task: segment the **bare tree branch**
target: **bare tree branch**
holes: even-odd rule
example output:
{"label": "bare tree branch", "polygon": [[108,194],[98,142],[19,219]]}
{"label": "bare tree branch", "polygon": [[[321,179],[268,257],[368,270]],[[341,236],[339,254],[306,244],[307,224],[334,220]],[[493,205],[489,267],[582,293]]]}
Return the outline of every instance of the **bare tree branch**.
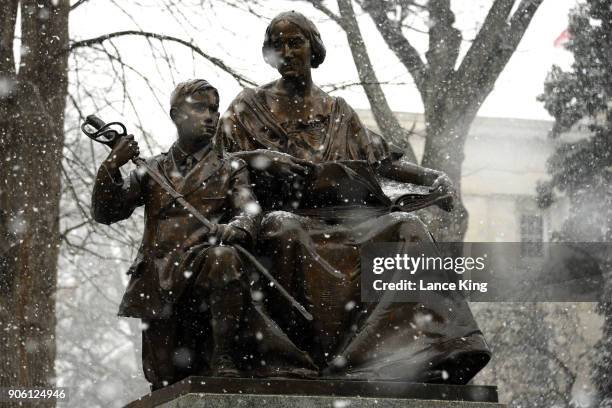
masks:
{"label": "bare tree branch", "polygon": [[473,80],[479,76],[480,68],[490,59],[496,43],[499,41],[506,25],[515,0],[495,0],[488,13],[472,45],[463,59],[457,73],[457,81]]}
{"label": "bare tree branch", "polygon": [[120,64],[123,70],[127,69],[129,71],[141,78],[153,96],[158,106],[163,110],[166,108],[159,98],[158,92],[160,92],[160,89],[155,89],[154,85],[148,77],[134,67],[124,61],[118,49],[114,47],[115,54],[111,54],[104,47],[100,48],[94,47],[93,48],[105,54],[112,61],[114,61]]}
{"label": "bare tree branch", "polygon": [[409,85],[413,82],[399,82],[383,81],[375,83],[365,83],[358,81],[351,81],[349,82],[324,84],[320,86],[323,89],[327,91],[325,92],[332,93],[341,90],[347,89],[358,86],[362,87],[365,85]]}
{"label": "bare tree branch", "polygon": [[454,73],[454,69],[459,53],[462,37],[461,32],[453,26],[455,20],[455,16],[450,6],[450,0],[441,0],[437,1],[430,1],[428,5],[431,27],[429,31],[429,46],[425,56],[428,62],[427,80],[426,78],[428,92],[433,92],[436,96],[445,93]]}
{"label": "bare tree branch", "polygon": [[243,86],[249,85],[256,86],[257,84],[253,81],[232,69],[221,60],[206,53],[200,48],[191,42],[171,36],[152,32],[133,30],[127,30],[107,34],[94,38],[72,42],[69,47],[69,52],[78,48],[87,47],[97,44],[100,44],[113,38],[129,36],[138,36],[146,38],[153,38],[162,41],[167,41],[177,43],[187,47],[197,54],[206,59],[216,66],[232,76],[237,82]]}
{"label": "bare tree branch", "polygon": [[568,394],[570,396],[571,390],[577,379],[577,373],[568,366],[554,351],[542,346],[533,344],[526,344],[533,348],[538,352],[544,355],[557,364],[565,374],[567,378],[566,385],[566,389],[559,393],[564,399],[568,399]]}
{"label": "bare tree branch", "polygon": [[427,67],[421,58],[418,52],[401,31],[401,25],[394,24],[386,13],[385,2],[374,0],[364,0],[362,8],[370,15],[384,39],[390,49],[408,70],[412,76],[419,91],[423,94],[424,88],[425,76]]}
{"label": "bare tree branch", "polygon": [[511,37],[512,41],[517,43],[517,45],[531,21],[537,10],[543,1],[544,0],[522,0],[510,21],[510,25],[508,30]]}
{"label": "bare tree branch", "polygon": [[385,137],[405,150],[406,158],[412,162],[416,162],[416,156],[408,141],[409,133],[402,127],[389,106],[384,93],[381,87],[371,62],[353,9],[351,0],[338,0],[338,4],[341,17],[344,23],[344,28],[359,77],[369,101],[374,117],[380,130]]}
{"label": "bare tree branch", "polygon": [[491,89],[495,81],[516,49],[532,18],[543,0],[522,0],[514,14],[509,17],[516,0],[496,0],[489,12],[480,30],[457,71],[457,89],[461,88],[469,93],[460,95],[464,98],[471,99],[475,90],[482,94],[482,89]]}
{"label": "bare tree branch", "polygon": [[346,30],[345,23],[341,16],[334,13],[328,8],[324,4],[322,0],[306,0],[315,8],[320,11],[324,14],[329,18],[335,22],[342,28]]}
{"label": "bare tree branch", "polygon": [[70,6],[70,11],[74,10],[75,9],[80,6],[89,1],[90,0],[79,0]]}

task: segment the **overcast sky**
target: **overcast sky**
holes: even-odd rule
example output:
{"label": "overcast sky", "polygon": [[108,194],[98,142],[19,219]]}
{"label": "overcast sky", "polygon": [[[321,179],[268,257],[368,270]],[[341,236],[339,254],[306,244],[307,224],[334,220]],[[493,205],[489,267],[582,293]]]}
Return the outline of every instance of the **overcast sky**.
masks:
{"label": "overcast sky", "polygon": [[[71,16],[71,38],[83,39],[119,30],[140,29],[172,35],[185,39],[192,39],[206,52],[222,59],[242,73],[262,84],[278,77],[277,73],[263,61],[260,50],[265,28],[270,18],[281,11],[292,9],[300,11],[313,19],[319,28],[328,51],[326,60],[314,73],[314,81],[320,85],[358,80],[344,33],[336,25],[303,1],[269,1],[255,10],[264,17],[260,18],[240,9],[209,0],[200,8],[198,0],[176,2],[175,13],[183,16],[174,19],[169,10],[160,8],[157,4],[163,0],[142,0],[137,3],[106,0],[91,0],[75,10]],[[551,119],[536,98],[542,91],[544,78],[553,63],[568,68],[572,60],[571,54],[563,49],[554,47],[553,42],[566,28],[569,10],[576,5],[576,0],[544,0],[518,48],[498,80],[494,89],[478,114],[484,116],[545,119]],[[175,83],[195,76],[207,78],[219,88],[221,95],[221,109],[225,109],[241,87],[229,76],[222,73],[202,58],[196,58],[194,64],[191,54],[178,47],[168,46],[177,74],[171,76],[163,64],[151,65],[146,41],[136,38],[125,38],[115,43],[121,50],[127,62],[138,68],[160,88],[162,103],[166,101]],[[411,78],[400,63],[385,45],[370,19],[357,8],[361,27],[371,58],[374,62],[379,80],[394,83],[384,87],[392,109],[398,111],[422,112],[422,104]],[[451,5],[456,14],[456,27],[462,30],[464,36],[463,53],[467,48],[493,0],[454,0]],[[172,132],[171,124],[146,92],[141,80],[133,77],[131,81],[143,92],[137,104],[146,112],[161,113],[152,120],[167,131]],[[361,88],[356,87],[339,93],[355,108],[370,108]],[[427,45],[427,35],[411,31],[410,39],[423,55]],[[415,21],[416,25],[426,29],[424,21]],[[335,2],[327,2],[333,10]],[[124,10],[131,14],[132,18],[127,17]]]}

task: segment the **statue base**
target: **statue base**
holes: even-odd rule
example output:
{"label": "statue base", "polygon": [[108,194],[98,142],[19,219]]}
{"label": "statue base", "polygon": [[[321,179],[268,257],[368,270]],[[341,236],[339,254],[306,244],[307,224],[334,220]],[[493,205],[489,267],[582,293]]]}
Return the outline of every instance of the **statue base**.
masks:
{"label": "statue base", "polygon": [[504,408],[504,405],[498,403],[497,389],[493,386],[467,386],[413,383],[397,381],[316,380],[272,379],[194,377],[190,377],[175,384],[156,391],[128,404],[125,408],[143,408],[147,407],[172,408],[306,408],[322,407],[339,408],[397,408],[401,407],[422,408]]}

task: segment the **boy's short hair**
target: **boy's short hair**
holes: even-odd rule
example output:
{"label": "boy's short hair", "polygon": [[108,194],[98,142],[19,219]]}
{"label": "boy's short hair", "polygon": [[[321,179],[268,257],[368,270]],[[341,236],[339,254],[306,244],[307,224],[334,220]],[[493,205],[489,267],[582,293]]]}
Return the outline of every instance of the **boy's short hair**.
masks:
{"label": "boy's short hair", "polygon": [[194,94],[197,92],[211,89],[213,90],[217,100],[217,106],[219,103],[219,94],[216,88],[207,81],[203,79],[192,79],[180,83],[177,85],[171,94],[170,99],[170,109],[176,106],[178,101],[183,98]]}

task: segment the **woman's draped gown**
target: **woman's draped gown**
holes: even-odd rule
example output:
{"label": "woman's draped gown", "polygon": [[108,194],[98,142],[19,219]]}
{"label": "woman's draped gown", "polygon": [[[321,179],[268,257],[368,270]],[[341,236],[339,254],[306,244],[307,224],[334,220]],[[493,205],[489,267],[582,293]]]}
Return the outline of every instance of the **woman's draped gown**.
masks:
{"label": "woman's draped gown", "polygon": [[366,129],[350,106],[341,98],[328,96],[332,102],[329,114],[312,120],[280,123],[266,104],[266,88],[246,89],[237,96],[221,120],[215,143],[230,152],[270,149],[317,163],[316,171],[308,177],[281,181],[265,175],[265,160],[252,160],[251,166],[256,185],[255,191],[266,214],[261,227],[259,246],[262,258],[278,281],[314,315],[312,323],[303,319],[271,288],[266,295],[266,301],[274,319],[296,345],[311,356],[323,376],[375,380],[399,380],[466,384],[489,360],[490,352],[465,299],[460,295],[433,293],[420,303],[394,302],[387,296],[377,303],[365,303],[360,301],[360,249],[363,245],[381,242],[396,242],[399,250],[410,242],[434,242],[422,222],[413,214],[394,210],[374,176],[373,169],[385,160],[397,160],[401,154],[393,153],[383,139]]}

